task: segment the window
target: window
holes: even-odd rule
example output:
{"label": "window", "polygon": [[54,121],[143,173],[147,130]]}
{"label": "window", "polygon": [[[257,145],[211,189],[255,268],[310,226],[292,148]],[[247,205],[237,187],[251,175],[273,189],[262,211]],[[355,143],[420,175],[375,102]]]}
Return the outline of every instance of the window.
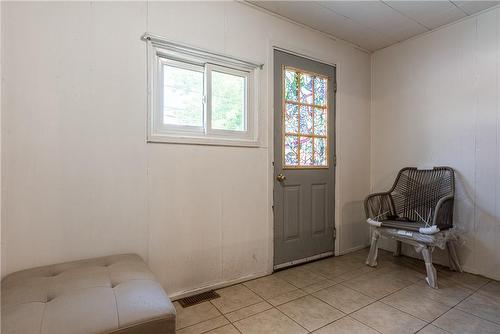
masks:
{"label": "window", "polygon": [[223,145],[257,146],[257,99],[256,78],[259,65],[167,42],[156,37],[146,36],[148,41],[149,61],[149,92],[150,96],[149,115],[148,142],[166,142]]}
{"label": "window", "polygon": [[328,168],[328,138],[327,134],[328,126],[328,77],[288,67],[283,67],[283,83],[283,164],[284,168]]}

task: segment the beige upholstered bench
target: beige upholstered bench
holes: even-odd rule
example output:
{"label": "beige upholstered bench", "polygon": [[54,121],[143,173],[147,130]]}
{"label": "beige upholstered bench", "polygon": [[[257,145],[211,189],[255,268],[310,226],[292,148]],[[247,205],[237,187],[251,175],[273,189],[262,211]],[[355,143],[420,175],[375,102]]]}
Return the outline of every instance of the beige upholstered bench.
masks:
{"label": "beige upholstered bench", "polygon": [[138,255],[126,254],[65,263],[30,269],[10,274],[1,281],[1,334],[68,334],[115,333],[124,334],[175,333],[175,309],[164,291],[144,262]]}

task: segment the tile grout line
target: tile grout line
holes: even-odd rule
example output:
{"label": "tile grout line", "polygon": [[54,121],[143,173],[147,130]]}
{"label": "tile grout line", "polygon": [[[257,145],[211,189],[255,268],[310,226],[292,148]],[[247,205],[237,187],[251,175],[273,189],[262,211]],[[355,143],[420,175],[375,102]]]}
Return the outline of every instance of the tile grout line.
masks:
{"label": "tile grout line", "polygon": [[450,332],[433,324],[434,323],[429,323],[431,324],[428,324],[424,327],[417,331],[416,334],[421,333],[425,328],[429,326],[433,326],[447,333],[454,334]]}
{"label": "tile grout line", "polygon": [[[416,282],[409,285],[396,290],[378,299],[368,296],[369,297],[375,300],[369,304],[363,307],[359,308],[359,309],[348,314],[349,315],[359,311],[377,302],[380,302],[390,307],[407,314],[415,318],[424,322],[425,322],[425,324],[421,329],[420,327],[419,331],[431,323],[427,321],[414,316],[408,313],[393,306],[386,304],[381,300],[403,290],[409,287],[418,283],[419,282]],[[355,318],[358,321],[371,328],[370,326],[362,321]],[[357,291],[362,294],[364,293]],[[358,290],[352,289],[356,291]]]}
{"label": "tile grout line", "polygon": [[449,333],[446,329],[442,328],[436,324],[435,323],[438,319],[450,312],[451,310],[455,309],[473,316],[482,320],[484,320],[494,324],[499,325],[498,323],[492,321],[478,316],[466,311],[462,310],[459,308],[457,306],[467,299],[476,294],[483,287],[491,282],[491,280],[483,285],[479,288],[475,290],[473,290],[465,286],[454,280],[452,280],[452,281],[460,286],[473,292],[469,294],[465,297],[461,299],[456,303],[447,311],[440,315],[430,323],[432,325],[445,331]]}
{"label": "tile grout line", "polygon": [[[310,293],[303,290],[303,288],[299,288],[306,293],[306,296],[311,296],[317,299],[338,310],[338,309],[332,305],[324,301],[313,295],[315,293],[322,290],[327,289],[333,286],[338,285],[342,285],[342,286],[359,293],[374,300],[374,301],[360,308],[349,313],[345,313],[344,311],[340,310],[339,311],[345,315],[340,318],[335,320],[315,330],[316,331],[337,321],[366,307],[379,301],[383,304],[407,314],[415,318],[424,322],[425,324],[419,331],[431,323],[427,321],[414,316],[404,311],[383,302],[381,300],[404,289],[410,286],[415,285],[422,280],[420,279],[416,282],[406,281],[411,283],[410,284],[377,299],[367,295],[364,293],[343,284],[341,284],[345,282],[350,279],[346,279],[323,289]],[[363,267],[359,267],[350,271],[348,271],[342,274],[338,275],[338,277],[354,272],[361,269]],[[378,332],[379,331],[365,323],[355,318],[353,318],[357,321],[368,327],[373,329]],[[406,269],[413,271],[419,274],[423,274],[411,267],[402,266]],[[289,283],[295,286],[292,282],[286,281]],[[314,283],[307,286],[310,286],[317,283]],[[320,274],[317,275],[325,277]],[[389,270],[390,273],[393,270]],[[326,278],[331,281],[333,280]],[[313,273],[317,274],[316,272]]]}
{"label": "tile grout line", "polygon": [[[319,329],[329,325],[358,311],[368,306],[377,302],[386,297],[392,294],[392,293],[386,296],[384,296],[378,299],[374,298],[354,289],[341,283],[347,281],[347,278],[346,280],[335,284],[329,287],[310,293],[304,291],[306,294],[306,296],[310,296],[320,301],[325,303],[331,307],[339,311],[345,315],[319,328],[314,330],[315,331],[319,330]],[[322,300],[314,295],[316,292],[327,289],[336,285],[342,285],[342,286],[359,293],[374,300],[374,301],[349,313],[343,311],[339,309],[325,301]],[[369,325],[355,318],[353,319],[359,322],[364,325],[380,333],[382,333]],[[394,293],[406,288],[417,283],[418,282],[413,282],[405,287],[403,287],[393,292]],[[346,274],[350,272],[353,272],[361,268],[358,268],[340,275],[339,276]],[[420,330],[429,324],[427,321],[423,321],[426,323]],[[305,297],[305,296],[294,299],[295,300]],[[389,305],[388,306],[395,308]],[[310,284],[312,285],[316,283]],[[294,300],[288,301],[290,302]],[[400,309],[394,308],[398,310]],[[420,320],[422,319],[416,318]],[[359,274],[362,275],[364,274]]]}
{"label": "tile grout line", "polygon": [[221,325],[222,326],[215,327],[205,331],[200,332],[199,334],[207,333],[214,330],[218,329],[231,324],[227,318],[223,315],[221,316],[224,317],[229,323]]}
{"label": "tile grout line", "polygon": [[351,313],[348,314],[344,313],[344,316],[329,323],[314,330],[313,333],[338,321],[345,318],[349,317],[349,318],[354,320],[371,329],[372,329],[378,333],[384,334],[383,333],[376,329],[350,316]]}
{"label": "tile grout line", "polygon": [[[271,310],[274,308],[298,325],[309,333],[313,332],[311,331],[310,331],[278,308],[278,306],[291,302],[304,297],[310,296],[314,298],[319,301],[324,303],[338,311],[342,313],[344,315],[339,318],[314,330],[315,331],[316,331],[328,325],[345,317],[349,315],[322,300],[321,300],[312,294],[318,291],[316,291],[312,293],[309,293],[294,285],[297,289],[292,291],[294,291],[299,290],[305,293],[305,295],[298,298],[293,299],[282,304],[278,305],[275,306],[271,304],[272,306]],[[238,321],[249,318],[256,315],[270,310],[271,309],[269,309],[250,316],[249,317],[238,320]],[[272,298],[274,298],[285,295],[286,293],[282,294],[278,296]],[[281,279],[283,280],[293,285],[291,282],[284,280],[286,279]],[[310,286],[315,284],[319,282],[317,282],[306,286]],[[272,299],[271,297],[269,300]]]}
{"label": "tile grout line", "polygon": [[[360,310],[361,309],[366,307],[378,301],[376,300],[354,311],[348,313],[341,310],[332,305],[327,302],[322,300],[315,296],[311,294],[311,296],[327,304],[328,305],[344,314],[343,316],[319,328],[314,330],[315,331],[316,331],[333,323],[346,317],[350,317],[351,319],[350,315]],[[381,332],[362,322],[357,319],[353,318],[351,318],[370,328],[380,333],[382,333]]]}
{"label": "tile grout line", "polygon": [[446,312],[442,314],[438,317],[431,323],[432,325],[445,331],[448,332],[448,331],[443,328],[441,328],[438,324],[434,323],[440,318],[452,310],[454,307],[451,308],[451,309]]}
{"label": "tile grout line", "polygon": [[[450,311],[451,309],[455,309],[462,312],[466,313],[480,319],[494,324],[500,326],[500,323],[484,318],[480,316],[459,308],[458,307],[461,302],[460,302],[454,306],[448,311],[446,313]],[[463,301],[466,299],[462,300]]]}
{"label": "tile grout line", "polygon": [[376,301],[380,301],[379,300],[389,296],[406,288],[411,286],[417,283],[412,283],[406,286],[400,288],[381,297],[376,297],[368,295],[364,292],[356,289],[352,287],[339,283],[342,285],[359,293],[376,300]]}
{"label": "tile grout line", "polygon": [[[368,297],[373,300],[373,301],[366,305],[348,313],[345,313],[345,316],[341,318],[336,320],[337,321],[343,318],[348,317],[349,317],[370,328],[374,330],[379,333],[381,333],[380,331],[361,321],[355,318],[351,317],[352,314],[377,302],[383,298],[387,297],[385,296],[384,296],[378,299],[371,296],[366,295],[365,293],[357,290],[344,284],[345,282],[349,280],[349,278],[333,285],[341,285],[346,288],[354,291],[361,294],[366,297]],[[363,267],[359,267],[361,268],[358,268],[340,275],[339,276],[345,275],[361,269]],[[403,287],[403,288],[397,290],[392,293],[395,293],[407,287]],[[360,277],[361,275],[373,273],[371,272],[367,273],[364,273],[359,275]],[[315,293],[325,289],[321,289],[315,292],[313,293]],[[410,286],[416,283],[411,283],[413,284],[407,285]],[[375,268],[376,271],[379,268]],[[325,288],[326,289],[330,287]]]}
{"label": "tile grout line", "polygon": [[[424,327],[432,323],[433,320],[430,322],[427,320],[420,318],[417,316],[410,313],[395,306],[389,304],[381,300],[377,300],[381,303],[387,306],[397,310],[408,315],[409,315],[414,318],[426,323],[426,324]],[[448,312],[451,308],[445,312],[444,313]]]}
{"label": "tile grout line", "polygon": [[281,313],[289,319],[305,330],[307,333],[311,333],[311,331],[310,331],[306,328],[293,319],[289,316],[280,310],[276,307],[272,307],[274,308],[279,312]]}
{"label": "tile grout line", "polygon": [[228,319],[232,325],[233,324],[249,318],[265,312],[270,310],[274,308],[277,308],[271,305],[272,307],[268,309],[261,311],[260,311],[256,313],[243,318],[239,319],[235,321],[232,321]]}
{"label": "tile grout line", "polygon": [[223,315],[239,311],[245,308],[256,305],[263,302],[267,302],[266,300],[261,297],[261,296],[256,294],[256,295],[263,300],[243,306],[231,311],[224,313],[210,300],[207,302],[210,302],[217,310],[218,311]]}
{"label": "tile grout line", "polygon": [[[395,309],[411,316],[425,323],[423,327],[418,330],[419,331],[431,324],[440,317],[435,319],[430,322],[415,316],[407,312],[389,304],[383,301],[382,300],[407,288],[418,284],[422,279],[416,282],[412,282],[408,285],[392,292],[377,299],[372,296],[367,295],[363,292],[357,290],[344,284],[341,282],[334,285],[342,285],[342,286],[352,290],[372,299],[374,299],[374,301],[349,313],[342,312],[346,314],[345,316],[334,321],[334,322],[352,314],[377,302],[381,302],[385,305]],[[454,306],[448,306],[451,308],[442,314],[443,315],[448,312],[455,307],[464,300],[474,294],[474,292],[461,300]],[[360,320],[353,318],[358,321],[364,325],[371,328],[380,333],[381,332]],[[412,268],[407,268],[414,271],[420,273]],[[324,302],[333,307],[335,307],[325,301]],[[322,326],[324,327],[328,325]]]}
{"label": "tile grout line", "polygon": [[[239,330],[239,328],[232,323],[234,322],[232,322],[227,318],[225,314],[223,314],[224,318],[230,323],[220,327],[219,328],[229,325],[230,325],[236,329],[238,333],[244,334]],[[255,305],[254,303],[253,305]]]}
{"label": "tile grout line", "polygon": [[[307,294],[306,296],[300,297],[301,298],[308,296],[314,297],[315,298],[325,303],[331,307],[339,311],[343,314],[343,316],[318,328],[313,331],[312,332],[316,331],[346,317],[355,312],[376,302],[378,301],[376,300],[375,300],[369,304],[362,307],[352,312],[348,313],[338,309],[332,305],[326,302],[311,294]],[[356,321],[357,321],[366,326],[373,329],[379,333],[381,333],[381,332],[362,322],[354,318],[352,318]],[[282,314],[283,312],[276,307],[272,307],[278,309]],[[288,317],[286,314],[284,315]]]}
{"label": "tile grout line", "polygon": [[[331,307],[341,312],[343,316],[316,329],[313,332],[317,331],[325,327],[346,317],[348,317],[353,313],[378,301],[379,300],[374,300],[374,301],[356,310],[349,313],[343,311],[335,307],[327,302],[322,300],[314,295],[316,292],[330,288],[337,285],[341,285],[347,288],[362,294],[361,292],[355,290],[342,284],[344,282],[348,280],[347,278],[346,280],[339,282],[335,283],[330,286],[310,293],[303,290],[306,294],[306,296],[311,296],[318,300],[322,301]],[[354,318],[350,318],[374,330],[379,333],[382,333],[369,325],[362,322]],[[362,268],[362,267],[346,272],[337,276],[338,277],[358,270]],[[365,296],[373,299],[375,298],[363,294]],[[303,288],[314,285],[315,283],[311,284]],[[331,278],[325,278],[328,280],[333,281]],[[360,276],[362,275],[364,274],[360,274]]]}
{"label": "tile grout line", "polygon": [[[313,294],[319,291],[324,290],[329,288],[341,284],[339,283],[334,283],[325,287],[319,289],[312,292],[309,292],[304,289],[311,287],[317,283],[313,284],[312,284],[300,289],[302,291],[307,294]],[[328,279],[326,280],[333,281],[329,279]]]}
{"label": "tile grout line", "polygon": [[[226,316],[212,301],[213,300],[207,300],[207,301],[197,304],[191,306],[200,305],[204,303],[208,303],[214,307],[215,309],[219,314],[216,316],[200,321],[199,321],[188,326],[183,327],[178,329],[176,329],[176,331],[181,330],[198,325],[199,324],[208,321],[213,320],[221,316],[223,316],[229,323],[229,324],[233,324],[232,323]],[[252,306],[262,302],[264,300],[248,305],[226,313],[230,313],[235,312],[244,308]],[[224,326],[228,324],[225,325],[211,329],[211,330],[219,328]],[[185,308],[181,306],[184,310]]]}
{"label": "tile grout line", "polygon": [[[344,275],[348,275],[362,269],[363,266],[335,276],[332,279],[314,270],[308,270],[308,272],[314,274],[319,280],[313,283],[300,287],[296,282],[295,284],[286,278],[278,277],[276,278],[296,288],[268,299],[247,286],[244,282],[238,283],[260,298],[260,301],[243,306],[224,314],[211,300],[207,301],[218,311],[219,315],[193,324],[182,329],[188,328],[199,324],[222,316],[228,323],[211,329],[205,332],[211,331],[229,325],[233,326],[239,333],[243,332],[234,324],[236,323],[273,309],[275,309],[280,313],[304,330],[309,333],[314,332],[309,330],[295,320],[279,309],[280,306],[297,300],[309,296],[329,306],[343,314],[342,316],[335,320],[315,329],[317,331],[342,319],[348,317],[370,328],[379,333],[381,332],[360,320],[352,317],[353,314],[377,302],[381,302],[383,304],[406,314],[425,323],[425,325],[416,332],[419,332],[429,325],[435,326],[447,332],[449,332],[433,323],[453,309],[466,313],[478,319],[486,321],[495,325],[500,325],[494,321],[486,319],[459,308],[458,305],[472,296],[479,294],[481,289],[494,281],[489,279],[477,288],[472,288],[450,276],[444,278],[452,282],[462,289],[470,292],[465,297],[461,298],[452,306],[440,303],[450,308],[445,312],[431,321],[427,321],[405,311],[384,301],[384,299],[412,286],[418,286],[423,280],[419,279],[415,282],[404,279],[399,280],[409,282],[409,284],[378,298],[371,297],[365,293],[347,285],[348,281],[376,272],[377,268],[373,271],[360,273],[355,276],[336,282],[335,280]],[[368,304],[349,312],[344,311],[314,295],[320,291],[328,289],[339,285],[374,300]],[[229,320],[227,315],[258,304],[261,303],[266,303],[269,308],[234,321]],[[290,293],[299,291],[305,295],[287,301],[277,305],[271,304],[270,300]],[[425,274],[414,268],[401,263],[394,263],[397,267],[393,268],[389,267],[389,272],[397,271],[399,266],[418,274]],[[328,281],[332,284],[310,292],[304,290],[315,285]]]}
{"label": "tile grout line", "polygon": [[220,314],[216,316],[200,321],[199,321],[188,326],[187,326],[180,328],[176,328],[176,332],[188,328],[198,325],[205,322],[213,320],[221,316],[223,316],[223,314],[219,312]]}
{"label": "tile grout line", "polygon": [[330,325],[342,319],[343,319],[348,316],[348,315],[344,313],[345,314],[341,317],[320,327],[311,332],[312,333],[313,333],[320,330],[321,329]]}

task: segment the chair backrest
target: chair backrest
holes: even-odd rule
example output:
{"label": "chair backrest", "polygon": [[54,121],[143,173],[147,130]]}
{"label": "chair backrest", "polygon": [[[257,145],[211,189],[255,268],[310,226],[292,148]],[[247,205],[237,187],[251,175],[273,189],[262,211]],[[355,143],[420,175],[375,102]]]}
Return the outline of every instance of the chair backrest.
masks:
{"label": "chair backrest", "polygon": [[454,170],[449,167],[437,167],[425,170],[412,167],[404,168],[400,171],[390,192],[392,197],[394,208],[397,215],[402,218],[407,218],[414,221],[432,220],[437,203],[442,198],[449,195],[454,195],[455,190],[454,175]]}

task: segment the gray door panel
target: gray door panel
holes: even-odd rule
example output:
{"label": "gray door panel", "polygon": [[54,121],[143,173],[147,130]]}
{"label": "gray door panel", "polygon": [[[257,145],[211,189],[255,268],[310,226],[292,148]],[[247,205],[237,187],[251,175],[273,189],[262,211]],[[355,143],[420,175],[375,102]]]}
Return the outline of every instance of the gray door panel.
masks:
{"label": "gray door panel", "polygon": [[[277,266],[329,252],[334,252],[334,208],[335,168],[334,164],[335,142],[335,100],[334,84],[335,80],[335,67],[280,51],[274,51],[274,183],[274,265]],[[328,114],[327,118],[328,154],[328,168],[284,168],[283,163],[283,69],[285,65],[303,71],[328,76]],[[277,178],[280,173],[287,178],[280,182]]]}

